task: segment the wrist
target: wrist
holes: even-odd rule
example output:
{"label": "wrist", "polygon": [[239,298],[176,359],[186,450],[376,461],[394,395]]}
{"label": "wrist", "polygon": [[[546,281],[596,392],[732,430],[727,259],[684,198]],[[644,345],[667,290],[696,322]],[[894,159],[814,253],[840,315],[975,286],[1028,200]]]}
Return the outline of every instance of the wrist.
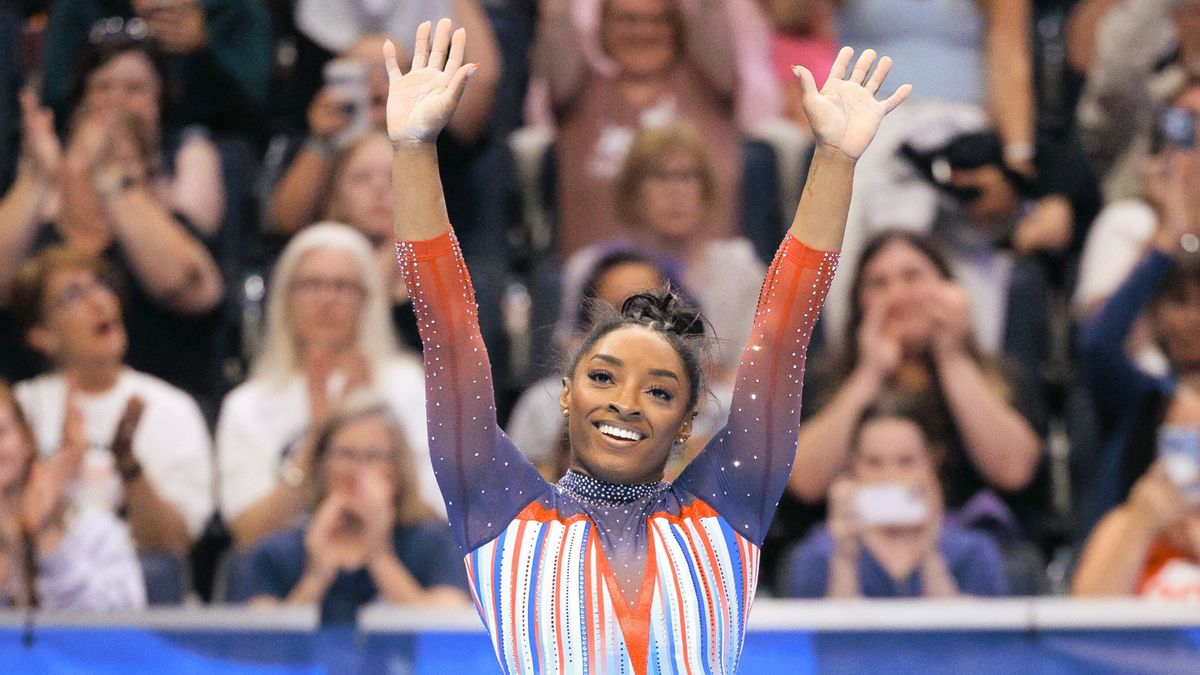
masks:
{"label": "wrist", "polygon": [[838,163],[853,169],[859,159],[847,153],[840,147],[824,141],[818,140],[814,152],[814,161],[818,159],[824,163],[829,162]]}
{"label": "wrist", "polygon": [[1012,167],[1026,165],[1034,160],[1036,152],[1035,144],[1030,141],[1017,141],[1015,140],[1006,142],[1003,147],[1003,159],[1006,165]]}

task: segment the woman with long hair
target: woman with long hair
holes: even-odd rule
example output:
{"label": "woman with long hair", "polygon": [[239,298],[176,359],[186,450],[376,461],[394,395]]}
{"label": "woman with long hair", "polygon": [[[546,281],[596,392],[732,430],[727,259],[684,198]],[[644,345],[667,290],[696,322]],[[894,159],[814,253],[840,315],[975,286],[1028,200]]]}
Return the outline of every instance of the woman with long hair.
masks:
{"label": "woman with long hair", "polygon": [[571,468],[557,484],[547,483],[498,428],[486,351],[482,345],[471,284],[446,213],[434,141],[452,114],[474,65],[462,63],[466,34],[443,19],[432,37],[429,23],[419,29],[411,72],[403,76],[391,45],[384,49],[389,76],[388,125],[394,151],[397,253],[406,284],[412,292],[425,347],[430,451],[477,606],[505,672],[583,670],[641,672],[735,672],[757,576],[758,551],[787,478],[794,453],[804,361],[809,337],[834,271],[846,219],[855,162],[869,144],[884,116],[909,95],[907,85],[882,102],[874,99],[892,63],[867,50],[850,70],[853,50],[843,50],[820,92],[808,70],[797,69],[817,141],[816,155],[792,228],[768,273],[743,358],[729,421],[673,483],[661,480],[674,445],[687,441],[703,385],[698,349],[704,338],[703,320],[670,292],[637,294],[625,301],[622,311],[598,320],[568,363],[560,399],[571,449]]}
{"label": "woman with long hair", "polygon": [[301,487],[312,469],[312,432],[344,396],[362,388],[376,388],[404,423],[423,495],[432,506],[441,502],[426,453],[423,372],[415,356],[398,348],[389,317],[389,300],[378,272],[375,253],[364,236],[350,227],[332,222],[310,226],[291,240],[276,265],[270,286],[264,339],[251,378],[231,392],[224,401],[216,432],[221,511],[239,548],[247,548],[266,535],[289,525],[305,511]]}

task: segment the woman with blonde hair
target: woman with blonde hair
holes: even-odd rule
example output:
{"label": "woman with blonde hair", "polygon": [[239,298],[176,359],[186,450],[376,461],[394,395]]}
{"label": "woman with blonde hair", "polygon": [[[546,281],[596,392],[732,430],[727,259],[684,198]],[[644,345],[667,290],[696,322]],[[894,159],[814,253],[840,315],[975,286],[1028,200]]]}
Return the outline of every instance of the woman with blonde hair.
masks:
{"label": "woman with blonde hair", "polygon": [[327,222],[308,227],[291,241],[279,259],[271,281],[264,340],[251,377],[225,398],[217,429],[220,508],[239,548],[247,548],[264,536],[287,525],[305,510],[301,487],[312,468],[312,445],[309,430],[319,425],[340,399],[359,388],[375,388],[403,422],[415,457],[422,497],[432,505],[441,502],[427,454],[424,417],[423,371],[417,359],[399,349],[388,316],[389,301],[379,276],[372,248],[363,235],[346,225]]}
{"label": "woman with blonde hair", "polygon": [[377,598],[396,604],[467,605],[466,584],[450,530],[422,499],[413,471],[414,456],[407,446],[407,434],[386,400],[362,390],[349,395],[314,432],[312,468],[303,488],[313,516],[306,524],[275,533],[258,544],[249,557],[246,585],[238,591],[254,604],[320,604],[323,622],[352,623],[359,607]]}

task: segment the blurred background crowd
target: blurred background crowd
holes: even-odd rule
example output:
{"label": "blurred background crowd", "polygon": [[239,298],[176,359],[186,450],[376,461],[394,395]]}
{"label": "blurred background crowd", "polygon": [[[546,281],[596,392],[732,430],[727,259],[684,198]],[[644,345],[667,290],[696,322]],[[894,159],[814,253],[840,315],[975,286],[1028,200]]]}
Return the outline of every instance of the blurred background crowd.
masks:
{"label": "blurred background crowd", "polygon": [[702,308],[716,336],[695,433],[669,468],[674,475],[723,423],[761,279],[800,197],[812,146],[791,65],[826,74],[841,43],[893,56],[892,82],[914,84],[913,97],[886,122],[858,169],[843,260],[809,355],[795,469],[764,549],[759,594],[783,597],[891,597],[1066,594],[1200,597],[1200,0],[13,0],[0,5],[0,298],[0,548],[0,598],[9,605],[97,611],[200,602],[319,604],[324,621],[347,622],[366,603],[468,605],[468,589],[429,462],[419,337],[392,245],[391,148],[383,126],[387,86],[380,45],[390,37],[405,52],[419,22],[448,15],[470,32],[467,60],[481,64],[438,147],[449,209],[475,282],[504,427],[549,480],[557,480],[569,462],[558,402],[560,366],[602,302],[618,305],[632,292],[671,282]]}

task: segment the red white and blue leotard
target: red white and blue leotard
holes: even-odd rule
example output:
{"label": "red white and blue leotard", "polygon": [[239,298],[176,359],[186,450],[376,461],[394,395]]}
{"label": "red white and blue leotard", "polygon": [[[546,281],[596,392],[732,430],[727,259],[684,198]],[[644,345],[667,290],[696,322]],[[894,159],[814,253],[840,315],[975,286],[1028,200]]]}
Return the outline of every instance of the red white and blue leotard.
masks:
{"label": "red white and blue leotard", "polygon": [[[836,266],[837,255],[810,249],[788,236],[765,277],[750,340],[743,353],[728,423],[673,483],[632,486],[606,484],[572,471],[557,484],[546,483],[497,425],[489,365],[479,331],[473,291],[457,242],[450,232],[434,240],[397,243],[399,263],[414,303],[424,344],[429,438],[433,462],[455,535],[464,556],[474,600],[505,673],[735,673],[757,580],[760,547],[789,474],[795,451],[806,348]],[[621,589],[639,591],[630,598]]]}

